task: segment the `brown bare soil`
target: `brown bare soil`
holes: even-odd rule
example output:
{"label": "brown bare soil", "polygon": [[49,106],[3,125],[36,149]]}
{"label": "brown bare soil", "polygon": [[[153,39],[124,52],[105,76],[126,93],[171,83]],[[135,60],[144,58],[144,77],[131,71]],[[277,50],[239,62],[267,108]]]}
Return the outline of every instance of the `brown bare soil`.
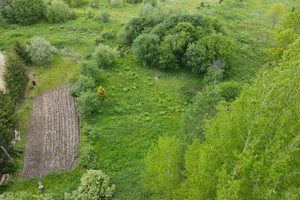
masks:
{"label": "brown bare soil", "polygon": [[76,111],[75,102],[74,98],[70,94],[71,85],[65,84],[59,89],[46,92],[42,95],[35,98],[32,106],[30,126],[27,136],[27,142],[26,146],[23,171],[22,170],[21,178],[31,179],[35,176],[42,178],[49,172],[60,172],[68,170],[72,170],[77,163],[79,158],[78,154],[80,143],[80,135],[79,118]]}
{"label": "brown bare soil", "polygon": [[4,90],[4,85],[3,76],[2,78],[4,71],[5,59],[4,54],[2,54],[1,50],[0,53],[0,90]]}

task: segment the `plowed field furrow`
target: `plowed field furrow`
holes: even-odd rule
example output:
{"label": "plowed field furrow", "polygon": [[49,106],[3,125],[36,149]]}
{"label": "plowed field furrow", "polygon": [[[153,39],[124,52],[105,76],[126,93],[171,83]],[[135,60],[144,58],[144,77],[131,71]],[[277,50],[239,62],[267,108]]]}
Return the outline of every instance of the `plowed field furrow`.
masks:
{"label": "plowed field furrow", "polygon": [[54,171],[59,172],[72,169],[77,163],[79,158],[78,154],[80,142],[79,122],[79,118],[77,115],[74,98],[70,94],[71,85],[62,85],[61,88],[51,91],[46,92],[42,95],[35,98],[32,107],[30,127],[27,136],[27,142],[26,146],[23,171],[22,170],[21,178],[26,178],[30,179],[36,176],[43,178],[48,173]]}

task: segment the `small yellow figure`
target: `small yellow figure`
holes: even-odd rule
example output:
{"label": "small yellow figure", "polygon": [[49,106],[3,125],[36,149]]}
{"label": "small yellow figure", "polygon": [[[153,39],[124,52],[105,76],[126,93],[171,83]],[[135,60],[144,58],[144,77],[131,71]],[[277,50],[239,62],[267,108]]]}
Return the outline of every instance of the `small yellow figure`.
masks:
{"label": "small yellow figure", "polygon": [[105,89],[101,86],[99,86],[97,93],[99,97],[100,100],[104,102],[106,98],[107,94],[106,96],[106,92]]}

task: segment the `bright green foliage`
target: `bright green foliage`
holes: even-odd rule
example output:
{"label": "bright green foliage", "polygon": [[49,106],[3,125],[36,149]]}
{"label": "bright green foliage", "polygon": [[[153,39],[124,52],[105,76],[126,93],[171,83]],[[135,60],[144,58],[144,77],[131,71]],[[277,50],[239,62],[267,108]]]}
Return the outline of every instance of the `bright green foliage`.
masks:
{"label": "bright green foliage", "polygon": [[80,168],[91,169],[97,169],[98,167],[97,159],[97,155],[95,147],[91,145],[87,144],[86,145],[85,144],[81,150],[80,148],[80,160],[78,164]]}
{"label": "bright green foliage", "polygon": [[284,5],[280,3],[276,3],[275,5],[271,7],[268,11],[267,16],[271,20],[273,25],[272,24],[272,29],[273,29],[275,25],[278,21],[284,17],[285,11]]}
{"label": "bright green foliage", "polygon": [[176,45],[176,41],[178,41],[178,35],[168,35],[160,45],[159,50],[159,68],[166,69],[164,68],[178,69],[179,67],[179,59],[175,56],[173,48],[173,45]]}
{"label": "bright green foliage", "polygon": [[28,80],[27,69],[23,61],[17,56],[13,54],[9,54],[11,55],[8,55],[3,76],[4,77],[5,87],[6,90],[9,94],[12,100],[16,103],[22,98],[25,92]]}
{"label": "bright green foliage", "polygon": [[99,86],[97,93],[98,96],[101,101],[105,101],[106,97],[107,97],[105,89],[101,86]]}
{"label": "bright green foliage", "polygon": [[95,81],[92,77],[84,75],[81,75],[75,85],[75,87],[76,88],[72,89],[72,94],[74,94],[74,96],[78,97],[83,93],[89,90],[96,90],[97,85],[96,87]]}
{"label": "bright green foliage", "polygon": [[157,35],[149,34],[141,34],[143,35],[139,35],[135,40],[132,47],[133,53],[133,54],[138,61],[142,64],[148,66],[155,67],[158,63],[158,57],[159,55],[157,50],[159,46],[159,38]]}
{"label": "bright green foliage", "polygon": [[118,53],[118,52],[107,45],[104,45],[100,44],[96,49],[94,53],[93,54],[93,58],[98,66],[98,67],[103,68],[110,68],[115,66],[117,62],[116,60]]}
{"label": "bright green foliage", "polygon": [[105,173],[100,170],[88,170],[82,177],[80,186],[78,187],[78,191],[80,195],[81,199],[96,200],[107,200],[111,199],[113,194],[115,190],[115,185],[110,184],[110,178]]}
{"label": "bright green foliage", "polygon": [[12,49],[14,53],[22,59],[23,59],[24,62],[28,62],[30,61],[30,57],[29,57],[25,44],[21,42],[21,41],[17,39],[13,44]]}
{"label": "bright green foliage", "polygon": [[194,103],[190,105],[186,112],[183,116],[182,121],[182,126],[183,130],[182,137],[185,143],[190,144],[194,138],[199,138],[202,143],[205,139],[205,136],[203,132],[203,127],[206,120],[211,118],[216,114],[217,110],[217,106],[222,99],[223,101],[223,99],[220,93],[220,90],[214,87],[216,86],[212,85],[209,85],[204,88],[202,92],[199,92],[196,96],[194,100]]}
{"label": "bright green foliage", "polygon": [[43,13],[45,9],[43,0],[14,0],[12,4],[12,5],[14,9],[15,19],[18,24],[27,25],[29,25],[38,22],[42,17],[44,13]]}
{"label": "bright green foliage", "polygon": [[[13,102],[9,97],[8,95],[3,94],[1,90],[0,91],[0,138],[1,138],[0,142],[0,146],[2,146],[10,153],[12,149],[10,144],[13,139],[14,133],[13,134],[13,129],[15,125],[15,113],[14,115],[15,110],[15,106]],[[9,165],[9,159],[3,151],[1,148],[0,155],[0,174],[4,174],[7,166]]]}
{"label": "bright green foliage", "polygon": [[67,4],[61,1],[57,1],[55,0],[51,2],[51,5],[47,8],[47,12],[46,14],[47,20],[53,23],[59,23],[64,22],[69,19],[71,15],[71,11]]}
{"label": "bright green foliage", "polygon": [[47,41],[43,38],[38,37],[34,37],[27,49],[28,53],[31,58],[32,61],[37,64],[49,64],[53,59],[52,54],[55,50],[55,48]]}
{"label": "bright green foliage", "polygon": [[157,145],[153,146],[153,148],[149,151],[145,160],[146,164],[146,170],[142,174],[145,185],[153,192],[155,198],[160,199],[172,199],[175,195],[175,191],[179,185],[181,173],[182,153],[179,145],[179,141],[175,138],[164,137],[160,137]]}
{"label": "bright green foliage", "polygon": [[186,154],[186,179],[181,188],[182,199],[249,199],[296,199],[299,195],[299,176],[298,171],[300,163],[298,157],[300,153],[299,142],[300,126],[299,122],[300,96],[299,84],[300,76],[299,69],[300,61],[299,56],[300,40],[289,47],[278,66],[260,73],[252,86],[242,92],[239,98],[230,105],[219,105],[218,113],[210,123],[206,123],[205,130],[206,143],[200,144],[196,139]]}
{"label": "bright green foliage", "polygon": [[229,82],[224,82],[220,83],[217,87],[219,90],[221,95],[227,102],[231,102],[235,100],[238,96],[240,93],[242,89],[242,87],[240,83],[232,81],[227,81]]}
{"label": "bright green foliage", "polygon": [[82,92],[78,98],[76,99],[79,106],[79,115],[83,118],[87,120],[91,118],[95,113],[97,113],[101,105],[101,103],[99,100],[99,98],[96,92],[91,90],[87,90],[89,91]]}
{"label": "bright green foliage", "polygon": [[39,198],[36,196],[26,192],[21,191],[23,192],[6,192],[0,195],[0,200],[17,200],[15,199],[22,200],[32,200],[43,199],[43,200],[46,198],[41,197]]}
{"label": "bright green foliage", "polygon": [[280,58],[282,56],[283,52],[287,47],[289,45],[294,42],[299,38],[300,32],[300,10],[295,10],[297,11],[292,12],[282,21],[281,26],[281,27],[276,30],[275,37],[274,48],[270,49],[270,52],[274,55]]}

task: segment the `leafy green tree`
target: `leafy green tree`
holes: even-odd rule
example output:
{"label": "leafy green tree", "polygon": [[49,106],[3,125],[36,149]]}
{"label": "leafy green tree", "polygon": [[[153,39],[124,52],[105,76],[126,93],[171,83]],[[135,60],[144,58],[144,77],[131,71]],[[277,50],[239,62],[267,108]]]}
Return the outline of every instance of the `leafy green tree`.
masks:
{"label": "leafy green tree", "polygon": [[94,78],[95,79],[96,79],[101,76],[102,70],[97,66],[96,62],[92,61],[83,60],[85,61],[81,61],[79,65],[79,71],[80,75],[82,75]]}
{"label": "leafy green tree", "polygon": [[78,80],[75,85],[74,89],[72,89],[72,94],[77,97],[78,97],[83,93],[90,90],[95,91],[97,86],[96,87],[95,80],[93,78],[85,75],[80,75],[79,79]]}
{"label": "leafy green tree", "polygon": [[179,185],[181,173],[182,154],[178,139],[166,137],[160,137],[157,145],[153,146],[151,150],[148,153],[145,159],[146,166],[146,170],[142,174],[144,183],[153,193],[155,198],[162,199],[172,199],[175,195],[175,191]]}
{"label": "leafy green tree", "polygon": [[133,54],[138,61],[139,62],[144,65],[148,66],[153,67],[157,66],[158,62],[158,52],[159,42],[159,38],[157,35],[149,34],[141,34],[143,35],[139,35],[135,40],[132,47]]}
{"label": "leafy green tree", "polygon": [[78,98],[76,98],[77,102],[79,106],[79,115],[83,118],[87,120],[91,118],[94,114],[96,114],[101,106],[101,101],[100,103],[99,98],[96,91],[88,90],[88,91],[82,92]]}
{"label": "leafy green tree", "polygon": [[297,40],[294,44],[290,45],[278,65],[268,70],[261,71],[253,83],[247,90],[243,90],[239,97],[229,105],[225,104],[218,107],[218,112],[214,118],[205,124],[204,134],[207,140],[201,144],[195,139],[186,154],[186,179],[180,190],[180,199],[250,199],[297,199],[299,195],[299,176],[297,172],[300,164],[298,157],[300,153],[299,140],[299,104],[300,90],[298,86],[300,78],[299,68],[294,66],[299,66],[300,62],[298,50],[300,46],[300,40]]}
{"label": "leafy green tree", "polygon": [[[3,94],[2,90],[1,92],[0,90],[0,138],[1,138],[0,142],[0,146],[2,146],[9,152],[7,153],[11,153],[12,149],[11,142],[13,140],[14,134],[13,129],[15,125],[16,120],[15,115],[15,104],[7,94]],[[2,149],[0,149],[0,174],[1,174],[5,173],[6,169],[9,165],[10,160]]]}
{"label": "leafy green tree", "polygon": [[166,69],[168,68],[179,69],[180,60],[178,59],[174,53],[173,48],[174,43],[176,46],[176,42],[173,41],[177,41],[178,37],[178,35],[169,35],[165,37],[164,41],[160,44],[159,51],[159,68]]}
{"label": "leafy green tree", "polygon": [[27,49],[27,51],[32,61],[37,64],[46,64],[50,63],[53,59],[52,53],[55,52],[55,48],[47,41],[43,38],[38,37],[34,37]]}
{"label": "leafy green tree", "polygon": [[28,80],[27,69],[22,59],[20,59],[17,55],[13,54],[9,54],[7,58],[5,68],[4,74],[3,75],[5,84],[5,88],[9,94],[12,100],[16,103],[22,98],[26,90],[26,88]]}
{"label": "leafy green tree", "polygon": [[21,41],[17,39],[13,44],[12,49],[14,53],[22,59],[23,59],[24,62],[28,62],[30,61],[30,57],[29,57],[25,44],[21,42]]}
{"label": "leafy green tree", "polygon": [[46,16],[47,20],[53,23],[59,23],[67,21],[71,16],[71,11],[67,4],[61,1],[57,1],[56,0],[52,1],[50,6],[48,6]]}
{"label": "leafy green tree", "polygon": [[267,16],[272,22],[272,29],[274,28],[276,23],[281,19],[284,17],[285,11],[284,5],[280,3],[276,3],[275,5],[271,7],[268,11]]}
{"label": "leafy green tree", "polygon": [[9,21],[10,23],[14,23],[15,21],[15,16],[13,6],[12,7],[13,0],[1,0],[0,3],[0,12],[5,20]]}
{"label": "leafy green tree", "polygon": [[196,44],[197,43],[191,43],[188,47],[186,52],[185,55],[186,65],[190,68],[191,68],[194,73],[199,74],[206,72],[208,65],[207,67],[206,54],[206,49],[204,46]]}
{"label": "leafy green tree", "polygon": [[100,44],[96,49],[94,53],[93,54],[93,58],[98,66],[98,67],[103,68],[109,68],[114,67],[117,63],[117,58],[118,52],[107,45],[104,45]]}
{"label": "leafy green tree", "polygon": [[196,138],[203,142],[205,140],[205,136],[203,132],[203,127],[206,120],[212,118],[217,112],[217,106],[221,100],[224,100],[220,94],[220,90],[213,85],[207,85],[203,90],[203,91],[198,93],[194,99],[194,102],[189,106],[187,110],[184,114],[181,122],[183,131],[182,136],[183,141],[187,144],[191,144],[193,139]]}
{"label": "leafy green tree", "polygon": [[99,170],[89,170],[81,177],[81,182],[76,192],[73,195],[76,197],[73,199],[79,199],[100,200],[107,200],[112,199],[112,196],[115,190],[115,185],[111,184],[110,179],[103,171]]}
{"label": "leafy green tree", "polygon": [[29,25],[37,22],[41,19],[44,14],[45,9],[43,0],[14,0],[12,4],[14,11],[15,19],[18,24],[27,25]]}
{"label": "leafy green tree", "polygon": [[242,87],[240,83],[233,81],[227,81],[229,82],[224,82],[220,83],[217,87],[219,89],[220,93],[220,94],[227,102],[231,102],[235,100],[238,96],[240,93],[242,89]]}

